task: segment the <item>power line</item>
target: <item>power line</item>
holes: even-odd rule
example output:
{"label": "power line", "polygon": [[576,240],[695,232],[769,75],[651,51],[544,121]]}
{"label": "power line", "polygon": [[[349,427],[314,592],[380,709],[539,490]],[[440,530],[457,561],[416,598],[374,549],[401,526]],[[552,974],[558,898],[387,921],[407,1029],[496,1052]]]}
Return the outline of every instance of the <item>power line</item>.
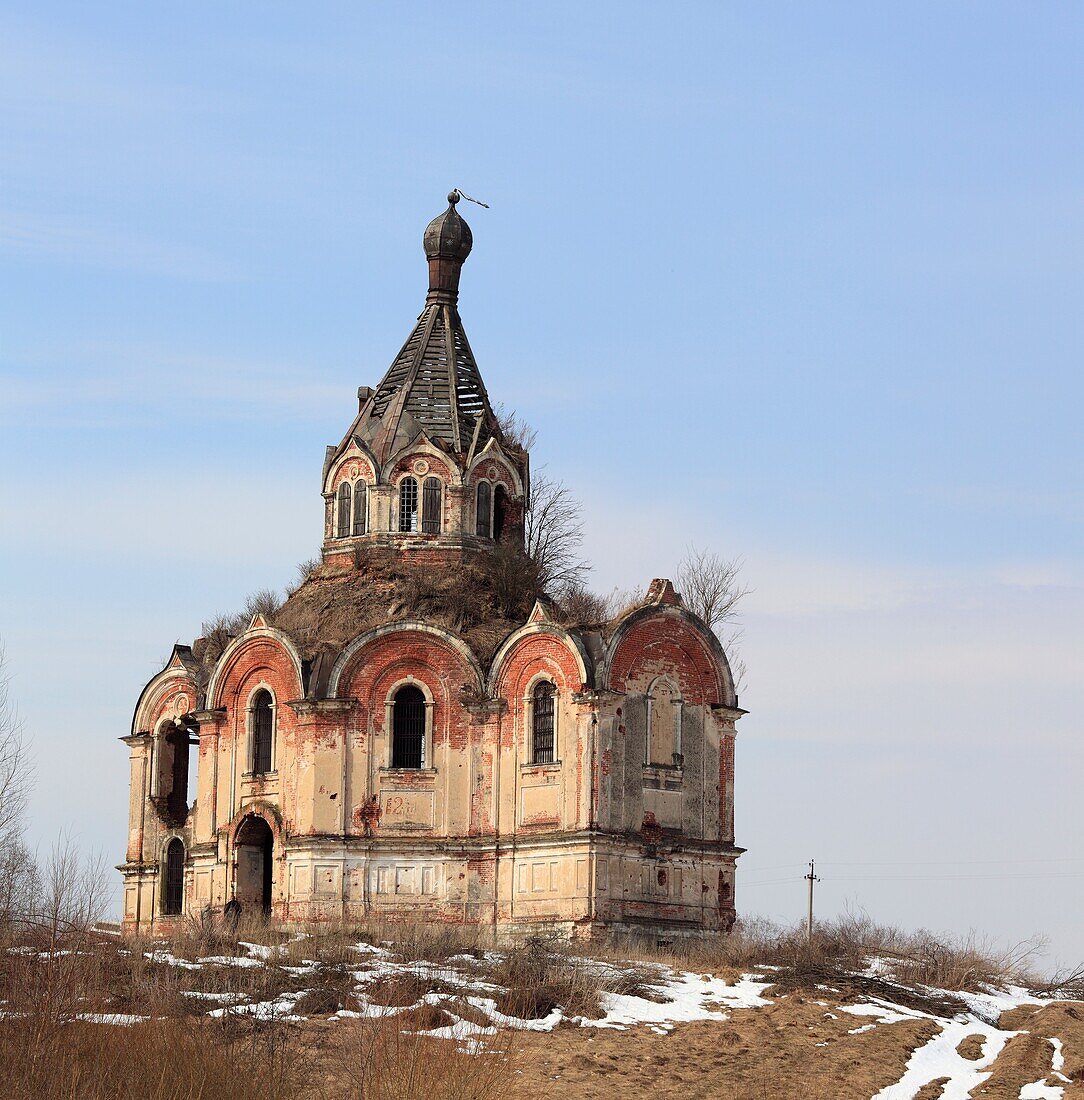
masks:
{"label": "power line", "polygon": [[1084,856],[1070,857],[1003,859],[922,861],[822,861],[822,866],[861,867],[927,866],[957,866],[1054,863],[1084,861]]}

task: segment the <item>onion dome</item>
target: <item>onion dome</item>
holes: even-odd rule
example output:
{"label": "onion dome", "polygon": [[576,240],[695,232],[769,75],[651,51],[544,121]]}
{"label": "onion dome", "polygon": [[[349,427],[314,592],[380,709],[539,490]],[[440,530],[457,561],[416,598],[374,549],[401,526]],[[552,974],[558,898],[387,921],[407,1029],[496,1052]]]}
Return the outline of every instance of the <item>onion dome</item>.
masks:
{"label": "onion dome", "polygon": [[460,199],[459,191],[453,190],[448,196],[448,209],[431,221],[427,227],[423,236],[423,243],[426,256],[428,260],[453,260],[461,263],[466,260],[472,248],[473,240],[470,227],[454,208]]}

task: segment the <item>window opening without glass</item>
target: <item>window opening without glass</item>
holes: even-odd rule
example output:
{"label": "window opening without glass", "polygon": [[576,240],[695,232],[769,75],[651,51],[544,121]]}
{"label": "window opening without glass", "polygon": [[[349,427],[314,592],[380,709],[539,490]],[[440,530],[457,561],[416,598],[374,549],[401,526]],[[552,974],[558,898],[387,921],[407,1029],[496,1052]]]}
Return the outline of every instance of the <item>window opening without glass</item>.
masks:
{"label": "window opening without glass", "polygon": [[487,538],[492,536],[492,488],[490,482],[483,481],[478,484],[477,491],[476,520],[476,534]]}

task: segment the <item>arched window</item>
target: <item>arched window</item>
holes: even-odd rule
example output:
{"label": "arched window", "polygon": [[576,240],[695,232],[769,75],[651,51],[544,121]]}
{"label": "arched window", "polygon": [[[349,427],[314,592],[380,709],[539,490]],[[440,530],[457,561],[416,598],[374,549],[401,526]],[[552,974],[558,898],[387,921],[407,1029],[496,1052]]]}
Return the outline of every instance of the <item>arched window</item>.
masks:
{"label": "arched window", "polygon": [[351,488],[349,483],[344,481],[339,487],[338,494],[337,538],[345,538],[350,535],[351,525]]}
{"label": "arched window", "polygon": [[252,707],[252,773],[257,774],[264,774],[272,771],[273,747],[273,710],[271,694],[265,690],[261,690],[254,696]]}
{"label": "arched window", "polygon": [[422,514],[422,532],[429,534],[439,534],[441,529],[441,481],[435,477],[429,477],[424,480],[423,491]]}
{"label": "arched window", "polygon": [[406,477],[399,483],[399,532],[416,532],[418,528],[418,485],[416,479],[412,477]]}
{"label": "arched window", "polygon": [[507,516],[508,494],[503,485],[499,484],[495,487],[493,509],[493,538],[497,541],[501,541],[505,533],[505,525]]}
{"label": "arched window", "polygon": [[540,681],[535,686],[532,693],[532,745],[531,762],[537,764],[553,763],[555,759],[555,687],[550,681]]}
{"label": "arched window", "polygon": [[185,852],[183,842],[176,837],[168,842],[166,850],[164,887],[162,899],[163,911],[164,915],[181,915],[183,908],[183,893]]}
{"label": "arched window", "polygon": [[391,768],[419,769],[425,766],[424,758],[426,725],[426,701],[423,692],[415,686],[408,685],[398,689],[393,704],[393,728]]}
{"label": "arched window", "polygon": [[353,516],[352,535],[357,536],[367,534],[367,484],[362,481],[357,481],[354,486]]}
{"label": "arched window", "polygon": [[492,536],[492,487],[489,481],[480,481],[477,487],[476,508],[476,534],[487,538]]}

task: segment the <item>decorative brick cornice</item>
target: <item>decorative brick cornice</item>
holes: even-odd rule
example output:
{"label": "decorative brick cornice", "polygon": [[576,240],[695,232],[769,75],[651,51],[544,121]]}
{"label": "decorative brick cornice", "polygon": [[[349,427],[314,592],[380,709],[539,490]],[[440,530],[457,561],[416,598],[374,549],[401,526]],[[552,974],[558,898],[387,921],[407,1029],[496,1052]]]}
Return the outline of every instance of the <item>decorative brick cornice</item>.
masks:
{"label": "decorative brick cornice", "polygon": [[202,710],[193,712],[192,717],[201,727],[205,725],[216,726],[224,724],[227,719],[227,713],[226,708],[216,708],[209,710]]}
{"label": "decorative brick cornice", "polygon": [[716,703],[710,705],[710,709],[716,717],[728,719],[732,721],[736,721],[749,712],[739,707],[732,707],[725,704]]}
{"label": "decorative brick cornice", "polygon": [[507,713],[509,708],[506,699],[502,697],[494,698],[476,698],[466,699],[461,695],[460,699],[462,707],[471,717],[472,724],[483,724],[493,718]]}
{"label": "decorative brick cornice", "polygon": [[152,736],[150,732],[146,731],[141,731],[136,733],[118,738],[120,740],[132,748],[140,747],[148,745],[152,740]]}
{"label": "decorative brick cornice", "polygon": [[331,698],[327,699],[307,699],[290,701],[286,703],[299,717],[333,715],[347,713],[356,706],[357,700],[353,698]]}

